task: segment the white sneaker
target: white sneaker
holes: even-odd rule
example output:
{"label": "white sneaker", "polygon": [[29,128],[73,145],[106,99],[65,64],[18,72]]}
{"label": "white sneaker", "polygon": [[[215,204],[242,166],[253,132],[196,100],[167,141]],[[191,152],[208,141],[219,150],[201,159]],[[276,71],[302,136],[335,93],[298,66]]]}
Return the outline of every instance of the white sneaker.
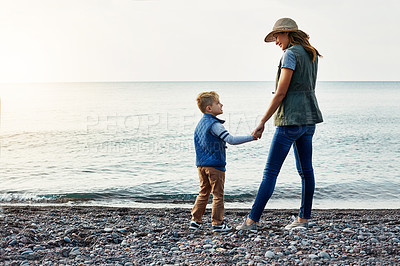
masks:
{"label": "white sneaker", "polygon": [[257,233],[257,225],[256,223],[249,225],[247,225],[246,220],[245,220],[242,225],[237,226],[236,229],[237,230],[239,231],[240,230],[254,232],[252,233]]}
{"label": "white sneaker", "polygon": [[200,223],[195,222],[197,221],[191,221],[189,227],[190,230],[198,230],[202,228],[202,224]]}
{"label": "white sneaker", "polygon": [[212,225],[213,232],[222,232],[231,231],[232,229],[231,227],[224,223],[220,225]]}
{"label": "white sneaker", "polygon": [[293,222],[284,227],[285,230],[302,229],[303,229],[303,230],[308,228],[308,222],[306,222],[302,223],[298,222],[297,218],[293,216],[292,219],[293,217]]}

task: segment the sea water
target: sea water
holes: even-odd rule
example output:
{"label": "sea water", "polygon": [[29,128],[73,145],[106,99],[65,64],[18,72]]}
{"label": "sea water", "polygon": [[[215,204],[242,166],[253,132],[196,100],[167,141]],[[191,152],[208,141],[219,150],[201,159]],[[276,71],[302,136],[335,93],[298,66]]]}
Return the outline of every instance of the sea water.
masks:
{"label": "sea water", "polygon": [[[62,83],[40,84],[0,84],[1,105],[0,126],[0,204],[65,204],[145,207],[190,207],[194,201],[199,188],[195,158],[193,134],[196,125],[202,115],[198,109],[195,100],[198,92],[214,90],[219,93],[224,112],[219,118],[226,120],[224,125],[232,135],[248,135],[255,128],[273,96],[273,82],[132,82],[128,83]],[[314,201],[314,208],[400,208],[400,82],[319,82],[316,89],[320,107],[325,121],[318,125],[314,138],[313,155],[316,186]],[[269,120],[261,140],[234,146],[228,145],[225,199],[227,208],[250,208],[258,190],[274,130],[273,122]],[[266,208],[299,208],[301,191],[301,181],[295,166],[293,150],[288,156],[278,177],[276,189]]]}

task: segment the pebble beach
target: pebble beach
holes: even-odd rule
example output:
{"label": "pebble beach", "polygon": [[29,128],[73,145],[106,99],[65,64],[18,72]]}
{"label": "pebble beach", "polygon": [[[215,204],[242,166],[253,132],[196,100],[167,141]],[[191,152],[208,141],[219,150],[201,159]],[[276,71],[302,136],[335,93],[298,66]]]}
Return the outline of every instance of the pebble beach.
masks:
{"label": "pebble beach", "polygon": [[[297,214],[297,210],[265,210],[257,234],[234,230],[226,233],[214,233],[211,229],[209,209],[204,216],[203,229],[194,232],[188,229],[190,210],[181,208],[157,209],[51,206],[42,207],[31,206],[2,206],[0,210],[0,265],[189,265],[400,265],[400,210],[314,210],[309,230],[286,231],[282,228],[291,221],[291,216]],[[234,228],[242,222],[250,210],[234,210],[228,209],[225,213],[224,221]]]}

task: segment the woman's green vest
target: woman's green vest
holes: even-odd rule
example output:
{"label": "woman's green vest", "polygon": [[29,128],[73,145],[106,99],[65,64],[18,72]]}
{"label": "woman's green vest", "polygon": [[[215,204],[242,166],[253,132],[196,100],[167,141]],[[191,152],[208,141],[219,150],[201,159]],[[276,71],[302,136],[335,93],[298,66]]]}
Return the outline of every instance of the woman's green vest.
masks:
{"label": "woman's green vest", "polygon": [[[318,57],[316,57],[314,62],[311,62],[309,55],[301,45],[295,45],[288,48],[287,49],[293,52],[296,58],[296,66],[291,79],[287,93],[281,104],[276,111],[274,122],[275,126],[309,125],[323,122],[322,114],[320,112],[315,94],[315,89],[317,73]],[[281,60],[277,75],[275,91],[277,87],[281,71],[282,58]]]}

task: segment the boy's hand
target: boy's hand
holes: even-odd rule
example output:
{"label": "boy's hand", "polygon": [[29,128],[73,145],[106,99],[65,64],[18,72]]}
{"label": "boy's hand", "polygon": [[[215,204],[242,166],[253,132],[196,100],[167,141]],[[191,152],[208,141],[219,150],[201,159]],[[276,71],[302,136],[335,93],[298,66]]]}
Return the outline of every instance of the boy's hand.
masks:
{"label": "boy's hand", "polygon": [[265,124],[261,123],[253,130],[252,134],[254,139],[254,136],[258,137],[256,138],[259,139],[262,137],[262,134],[264,130],[264,125]]}
{"label": "boy's hand", "polygon": [[257,140],[260,138],[258,136],[252,133],[251,135],[253,136],[253,140]]}

